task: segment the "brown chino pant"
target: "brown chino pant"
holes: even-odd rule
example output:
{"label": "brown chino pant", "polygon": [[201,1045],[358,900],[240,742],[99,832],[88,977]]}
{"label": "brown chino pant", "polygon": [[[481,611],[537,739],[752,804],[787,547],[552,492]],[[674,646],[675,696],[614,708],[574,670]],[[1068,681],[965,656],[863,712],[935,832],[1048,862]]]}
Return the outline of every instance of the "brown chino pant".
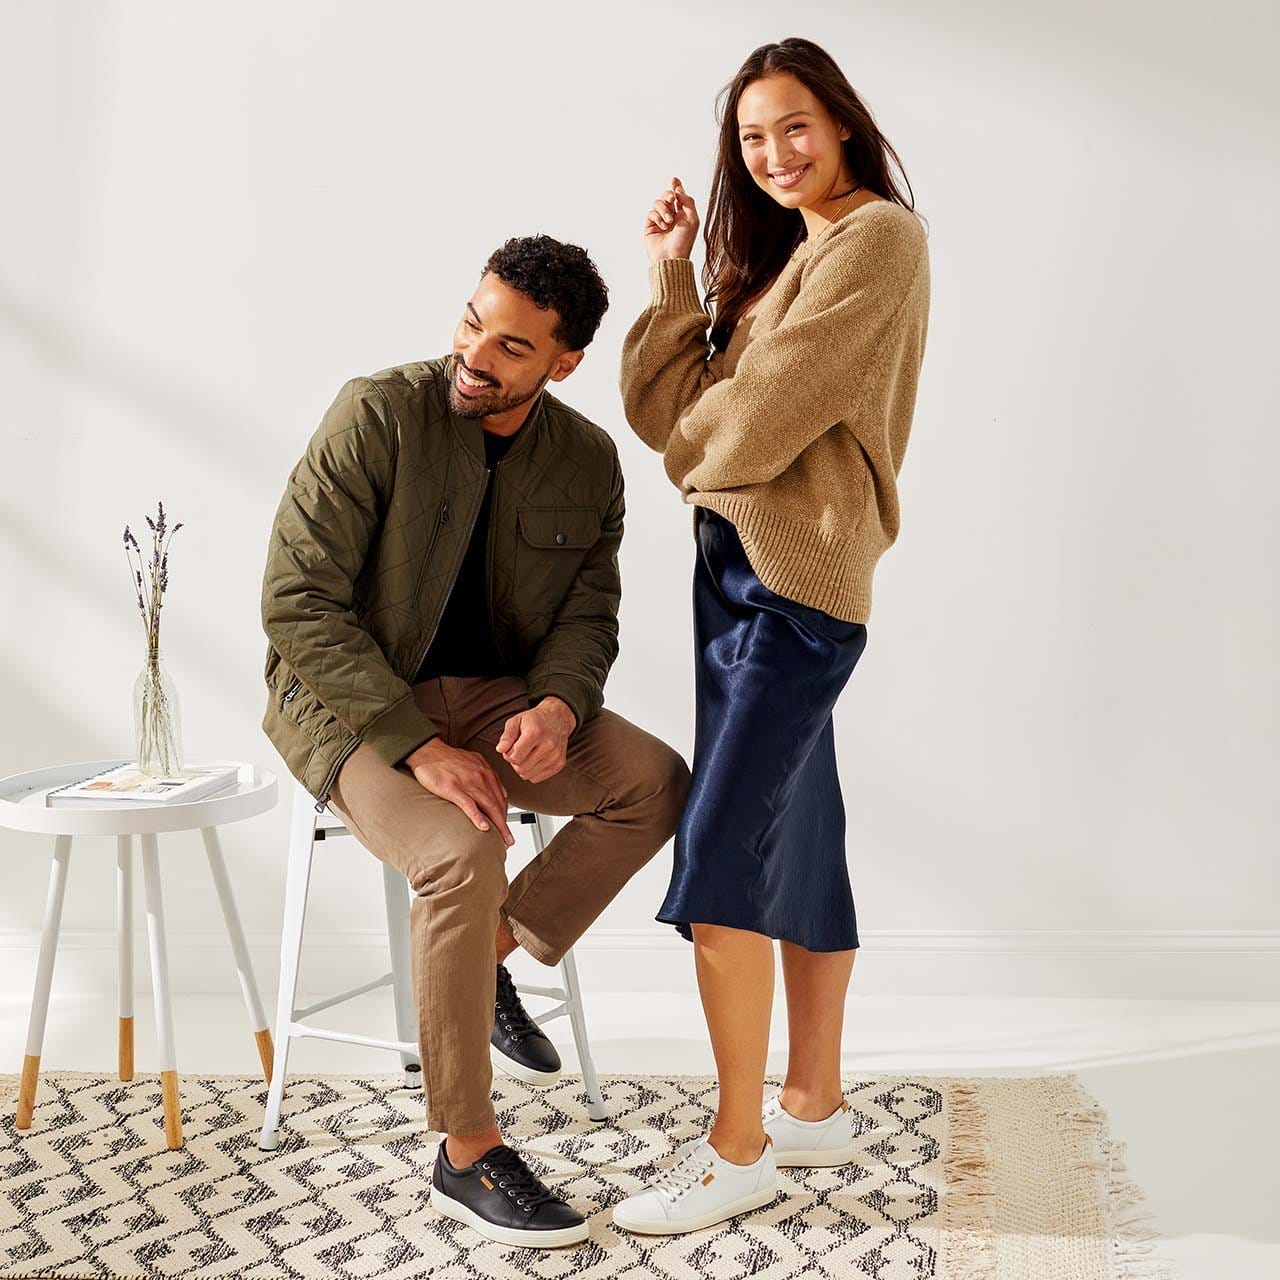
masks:
{"label": "brown chino pant", "polygon": [[605,708],[570,736],[565,767],[550,779],[534,785],[520,778],[495,749],[508,718],[530,706],[523,679],[506,677],[441,677],[413,685],[413,697],[449,745],[481,753],[495,770],[515,807],[571,819],[508,887],[504,869],[506,846],[498,829],[480,832],[458,806],[424,789],[406,765],[388,766],[369,745],[361,744],[345,762],[332,789],[330,807],[369,852],[404,873],[412,886],[411,931],[413,973],[428,1122],[434,1131],[462,1136],[484,1132],[495,1124],[489,1051],[496,995],[496,934],[501,916],[521,945],[543,964],[555,964],[625,884],[675,833],[688,793],[690,774],[682,757],[662,741]]}

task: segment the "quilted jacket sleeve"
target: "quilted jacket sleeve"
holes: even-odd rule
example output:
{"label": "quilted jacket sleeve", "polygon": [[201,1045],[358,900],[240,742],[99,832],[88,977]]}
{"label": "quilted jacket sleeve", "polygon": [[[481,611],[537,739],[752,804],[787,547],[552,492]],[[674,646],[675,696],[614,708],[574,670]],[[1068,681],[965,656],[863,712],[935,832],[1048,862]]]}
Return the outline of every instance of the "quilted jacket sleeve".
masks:
{"label": "quilted jacket sleeve", "polygon": [[562,699],[574,712],[578,727],[599,713],[603,705],[605,680],[618,652],[618,615],[621,593],[618,553],[623,533],[625,506],[622,468],[615,457],[611,496],[598,537],[587,554],[570,589],[559,608],[554,623],[539,648],[526,677],[531,705],[552,694]]}
{"label": "quilted jacket sleeve", "polygon": [[291,475],[274,520],[261,598],[261,620],[270,643],[324,707],[393,766],[440,730],[415,705],[409,685],[395,673],[374,637],[361,627],[353,609],[354,588],[378,526],[395,454],[395,438],[390,412],[375,383],[360,377],[344,385]]}

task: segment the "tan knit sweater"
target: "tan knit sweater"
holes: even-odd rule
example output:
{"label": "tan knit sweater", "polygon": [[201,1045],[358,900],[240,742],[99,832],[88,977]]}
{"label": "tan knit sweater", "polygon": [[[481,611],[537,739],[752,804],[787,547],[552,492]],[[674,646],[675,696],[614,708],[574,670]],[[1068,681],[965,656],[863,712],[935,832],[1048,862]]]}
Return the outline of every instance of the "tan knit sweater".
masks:
{"label": "tan knit sweater", "polygon": [[930,290],[926,236],[915,214],[894,202],[877,200],[859,206],[801,244],[787,266],[735,328],[726,351],[709,354],[709,318],[700,301],[691,260],[664,259],[650,265],[651,301],[624,340],[621,381],[626,418],[641,439],[664,455],[665,470],[690,504],[713,508],[736,526],[753,569],[768,589],[851,622],[865,622],[870,614],[873,568],[899,532],[898,473],[906,447],[926,339]]}

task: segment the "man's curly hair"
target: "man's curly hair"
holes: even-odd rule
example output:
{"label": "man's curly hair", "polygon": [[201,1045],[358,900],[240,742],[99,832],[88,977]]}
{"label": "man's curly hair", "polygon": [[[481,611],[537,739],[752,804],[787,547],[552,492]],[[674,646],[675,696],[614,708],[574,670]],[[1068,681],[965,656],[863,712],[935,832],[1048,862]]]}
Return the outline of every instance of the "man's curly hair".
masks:
{"label": "man's curly hair", "polygon": [[608,290],[591,258],[582,247],[560,242],[549,236],[538,234],[508,240],[490,256],[481,275],[492,272],[505,284],[528,296],[539,308],[554,310],[559,320],[551,336],[568,350],[582,350],[590,343],[608,306]]}

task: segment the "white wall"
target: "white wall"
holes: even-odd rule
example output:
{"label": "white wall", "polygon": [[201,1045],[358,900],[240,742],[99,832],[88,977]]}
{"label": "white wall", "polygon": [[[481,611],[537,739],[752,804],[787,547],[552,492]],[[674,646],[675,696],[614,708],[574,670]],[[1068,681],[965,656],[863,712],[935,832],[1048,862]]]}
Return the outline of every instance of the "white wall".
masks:
{"label": "white wall", "polygon": [[[931,232],[934,305],[921,396],[903,478],[904,534],[880,567],[869,646],[837,715],[868,989],[1082,990],[1275,995],[1280,989],[1276,862],[1276,414],[1271,374],[1276,276],[1274,18],[1259,5],[739,3],[718,5],[14,4],[0,8],[0,353],[4,613],[0,772],[129,752],[130,689],[143,652],[119,537],[160,499],[185,528],[174,543],[163,649],[181,693],[189,754],[278,762],[262,732],[260,579],[270,521],[286,475],[338,386],[351,375],[442,353],[486,255],[506,236],[543,231],[587,246],[612,288],[613,308],[564,397],[616,435],[629,483],[622,646],[609,704],[691,752],[690,514],[622,419],[615,381],[620,338],[646,297],[642,212],[674,172],[705,202],[714,144],[713,96],[757,43],[805,33],[835,54],[901,153]],[[587,983],[693,982],[685,945],[652,920],[670,868],[666,851],[627,888],[588,938]],[[309,920],[337,966],[375,964],[380,893],[371,861],[349,857],[322,867]],[[219,920],[197,839],[170,842],[167,905],[181,983],[234,989],[234,974],[208,958]],[[48,854],[35,838],[0,831],[0,990],[28,991]],[[57,984],[109,984],[113,844],[87,841],[73,864],[64,922],[72,938]],[[285,809],[224,834],[248,929],[273,986]]]}

